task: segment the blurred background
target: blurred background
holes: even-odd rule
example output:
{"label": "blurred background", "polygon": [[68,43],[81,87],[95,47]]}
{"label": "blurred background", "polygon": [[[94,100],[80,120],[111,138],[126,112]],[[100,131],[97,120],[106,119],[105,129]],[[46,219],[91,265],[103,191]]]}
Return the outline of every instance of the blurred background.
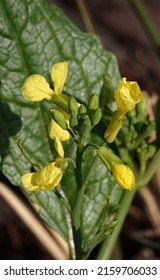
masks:
{"label": "blurred background", "polygon": [[[159,38],[159,41],[155,43],[145,29],[138,17],[137,13],[133,7],[133,1],[125,0],[85,0],[83,1],[89,14],[92,25],[88,27],[91,32],[95,32],[99,37],[104,47],[116,55],[118,62],[121,75],[129,80],[136,80],[139,84],[141,89],[145,91],[149,101],[148,109],[149,119],[155,119],[155,110],[160,91],[160,9],[160,0],[143,0],[142,2],[148,14],[149,18],[154,26]],[[123,227],[121,234],[113,255],[113,259],[160,259],[160,179],[158,170],[150,184],[136,194]],[[55,257],[48,251],[47,246],[42,246],[35,236],[9,204],[3,195],[0,195],[0,259],[50,259]],[[87,28],[82,15],[82,1],[78,0],[48,0],[52,3],[61,8],[64,12],[82,31],[87,32]],[[1,173],[0,180],[9,186],[9,187],[31,212],[35,215],[33,210],[30,206],[21,192],[10,184]]]}

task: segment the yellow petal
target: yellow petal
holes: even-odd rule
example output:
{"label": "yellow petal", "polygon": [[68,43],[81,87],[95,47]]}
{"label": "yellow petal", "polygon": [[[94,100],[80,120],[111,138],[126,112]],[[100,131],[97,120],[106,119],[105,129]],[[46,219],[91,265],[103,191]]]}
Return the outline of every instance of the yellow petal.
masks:
{"label": "yellow petal", "polygon": [[22,180],[24,187],[32,191],[37,190],[47,190],[52,189],[58,185],[61,180],[63,175],[63,171],[59,168],[55,166],[56,162],[50,162],[43,170],[36,172],[32,173],[28,173],[22,176]]}
{"label": "yellow petal", "polygon": [[62,90],[67,76],[68,68],[68,63],[66,62],[60,62],[56,64],[52,67],[51,72],[51,76],[54,86],[54,90],[56,94],[58,94],[62,93]]}
{"label": "yellow petal", "polygon": [[127,81],[126,84],[128,85],[130,92],[131,97],[134,101],[136,104],[140,102],[142,100],[143,96],[143,95],[137,83],[138,82],[133,82]]}
{"label": "yellow petal", "polygon": [[63,129],[53,120],[52,119],[49,125],[48,132],[49,130],[49,135],[52,139],[59,138],[61,142],[62,141],[65,141],[70,139],[70,135],[68,131]]}
{"label": "yellow petal", "polygon": [[112,166],[111,171],[113,174],[117,183],[124,189],[129,190],[133,190],[133,189],[135,185],[135,179],[133,173],[129,167],[123,164],[114,164],[113,162]]}
{"label": "yellow petal", "polygon": [[115,100],[117,104],[119,112],[120,111],[124,113],[122,114],[125,114],[130,111],[134,109],[136,104],[142,99],[143,95],[137,83],[135,82],[128,82],[127,83],[126,78],[122,78],[119,83],[118,86],[118,87],[115,93]]}
{"label": "yellow petal", "polygon": [[49,84],[43,76],[36,74],[32,74],[34,75],[29,76],[25,81],[22,87],[22,93],[25,99],[33,101],[40,101],[44,99],[51,99],[51,98],[54,93],[52,89],[50,88]]}
{"label": "yellow petal", "polygon": [[119,114],[119,111],[115,111],[115,112],[108,127],[107,128],[107,129],[104,134],[104,137],[108,143],[112,143],[115,139],[119,131],[123,125],[125,118],[125,116],[121,114]]}
{"label": "yellow petal", "polygon": [[64,150],[61,142],[59,138],[57,137],[54,138],[55,142],[55,148],[58,153],[59,156],[63,158],[64,156]]}

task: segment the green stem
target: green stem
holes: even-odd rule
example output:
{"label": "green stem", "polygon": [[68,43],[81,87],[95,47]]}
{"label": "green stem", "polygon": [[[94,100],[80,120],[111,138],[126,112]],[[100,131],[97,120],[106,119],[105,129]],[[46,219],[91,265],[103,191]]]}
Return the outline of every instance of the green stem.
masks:
{"label": "green stem", "polygon": [[82,18],[88,32],[90,32],[94,34],[96,33],[92,20],[91,16],[85,2],[82,0],[76,0],[76,2],[80,12]]}
{"label": "green stem", "polygon": [[35,171],[39,171],[40,169],[40,167],[38,165],[33,163],[27,155],[20,141],[17,139],[16,142],[21,152],[24,157],[28,162],[34,169]]}
{"label": "green stem", "polygon": [[160,37],[158,33],[155,28],[155,27],[148,14],[144,6],[141,1],[142,0],[129,0],[129,2],[134,9],[142,24],[150,38],[154,46],[158,52],[159,54],[160,50]]}
{"label": "green stem", "polygon": [[102,246],[97,256],[97,259],[102,260],[108,260],[111,258],[113,250],[114,250],[118,237],[122,227],[132,201],[136,192],[137,188],[136,186],[135,189],[132,191],[125,191],[124,193],[121,201],[119,210],[117,212],[116,218],[118,221],[118,223],[111,235],[102,243]]}
{"label": "green stem", "polygon": [[57,189],[54,190],[54,191],[57,196],[66,208],[70,214],[71,210],[71,208],[69,203],[67,203],[69,202],[65,200],[65,199]]}
{"label": "green stem", "polygon": [[72,225],[73,232],[73,236],[75,248],[75,256],[77,260],[79,257],[79,252],[81,252],[81,248],[82,240],[80,228],[80,211],[81,199],[83,192],[82,185],[83,187],[82,170],[82,163],[83,149],[83,145],[81,141],[77,146],[76,159],[76,167],[74,171],[75,172],[75,176],[77,188],[76,201],[75,201],[73,209],[71,213]]}
{"label": "green stem", "polygon": [[78,192],[81,188],[83,183],[82,180],[83,180],[82,177],[82,163],[83,149],[83,145],[81,141],[77,146],[76,159],[75,177],[76,178],[77,188]]}
{"label": "green stem", "polygon": [[160,164],[160,148],[156,153],[149,165],[147,169],[146,170],[145,174],[141,177],[140,178],[137,182],[138,187],[140,187],[144,186],[150,181],[154,174],[157,168]]}
{"label": "green stem", "polygon": [[146,162],[144,161],[143,160],[140,164],[140,168],[138,176],[138,178],[142,178],[143,174],[144,175],[146,168]]}
{"label": "green stem", "polygon": [[85,192],[86,188],[87,185],[91,174],[94,168],[96,162],[98,158],[98,156],[96,155],[89,169],[85,178],[82,186],[78,191],[75,204],[72,212],[72,217],[75,228],[77,231],[80,227],[80,216],[82,204],[84,192]]}
{"label": "green stem", "polygon": [[93,161],[85,178],[81,188],[78,191],[76,199],[73,210],[71,213],[72,218],[73,230],[73,234],[75,247],[76,255],[76,259],[81,259],[82,253],[82,245],[81,226],[81,213],[83,198],[91,173],[92,172],[96,161],[98,157],[96,156]]}

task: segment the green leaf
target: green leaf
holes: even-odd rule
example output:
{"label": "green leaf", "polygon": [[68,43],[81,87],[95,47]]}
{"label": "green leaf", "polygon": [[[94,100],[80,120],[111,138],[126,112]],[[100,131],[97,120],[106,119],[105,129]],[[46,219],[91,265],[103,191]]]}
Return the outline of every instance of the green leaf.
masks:
{"label": "green leaf", "polygon": [[[1,20],[0,31],[0,56],[1,74],[0,101],[1,111],[0,115],[1,135],[1,146],[0,150],[1,156],[1,170],[12,183],[17,186],[21,186],[21,175],[30,171],[30,166],[22,155],[17,146],[16,139],[20,140],[26,153],[34,163],[42,167],[53,159],[53,144],[48,137],[48,133],[47,129],[50,118],[48,111],[50,104],[45,101],[38,103],[34,103],[24,100],[21,94],[21,88],[24,81],[27,76],[34,73],[42,74],[50,81],[50,71],[53,64],[64,60],[69,62],[69,71],[66,83],[64,89],[65,93],[72,94],[80,100],[86,103],[91,93],[96,92],[99,94],[103,81],[103,77],[107,74],[112,80],[115,85],[119,82],[119,73],[115,57],[110,53],[104,50],[98,38],[94,35],[83,33],[56,7],[48,4],[46,0],[4,0],[0,2],[0,16]],[[33,201],[38,202],[41,215],[52,228],[60,232],[60,234],[66,239],[67,226],[65,220],[64,210],[56,196],[48,192],[38,192],[28,193],[28,197]],[[56,205],[58,208],[58,214],[55,219],[52,211]],[[99,179],[102,185],[103,178],[102,174]],[[104,182],[102,187],[105,188]],[[61,227],[57,227],[60,223]]]}
{"label": "green leaf", "polygon": [[58,198],[53,191],[45,191],[29,192],[27,191],[26,193],[30,199],[32,201],[37,204],[41,207],[40,215],[43,220],[52,228],[56,231],[57,231],[67,242],[69,237],[68,234],[67,225],[66,221],[65,212],[62,204]]}

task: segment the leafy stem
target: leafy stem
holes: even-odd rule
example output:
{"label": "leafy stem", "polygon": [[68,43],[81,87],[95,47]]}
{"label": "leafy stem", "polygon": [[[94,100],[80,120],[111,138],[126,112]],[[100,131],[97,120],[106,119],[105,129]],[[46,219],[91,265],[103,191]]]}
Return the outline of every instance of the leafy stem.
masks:
{"label": "leafy stem", "polygon": [[127,214],[133,198],[137,190],[137,186],[136,186],[133,191],[125,191],[121,200],[120,207],[117,212],[115,219],[119,221],[118,222],[112,233],[102,244],[102,246],[97,256],[97,259],[101,260],[110,259],[113,251],[115,247],[116,243],[117,240],[123,224]]}
{"label": "leafy stem", "polygon": [[143,176],[138,180],[137,181],[137,185],[139,188],[145,186],[151,179],[155,172],[157,168],[160,164],[160,149],[159,149],[154,156],[148,167],[145,172]]}
{"label": "leafy stem", "polygon": [[90,176],[93,170],[98,157],[96,155],[90,166],[84,179],[83,181],[82,170],[82,159],[83,155],[87,148],[91,146],[95,148],[99,147],[98,146],[93,144],[93,143],[88,144],[85,146],[81,145],[83,144],[81,142],[77,147],[77,152],[76,165],[75,174],[77,185],[77,194],[76,199],[73,210],[72,215],[73,221],[76,229],[77,231],[80,226],[80,212],[82,204],[83,196],[86,189],[86,187],[90,178]]}
{"label": "leafy stem", "polygon": [[115,218],[119,221],[113,232],[102,244],[102,246],[97,256],[97,259],[110,259],[114,248],[118,237],[122,227],[132,201],[137,190],[141,187],[146,185],[150,180],[154,174],[157,168],[160,163],[160,149],[159,149],[153,158],[151,162],[143,176],[138,180],[138,179],[135,187],[133,191],[129,192],[130,191],[125,191],[122,198],[120,205],[121,205],[117,213]]}
{"label": "leafy stem", "polygon": [[[71,214],[72,215],[73,229],[73,233],[75,245],[75,249],[77,254],[76,258],[80,258],[82,248],[81,229],[81,213],[83,198],[90,176],[94,168],[98,157],[96,155],[95,157],[91,164],[89,169],[83,181],[82,176],[81,170],[82,166],[82,156],[85,149],[76,149],[78,150],[76,151],[81,153],[77,155],[77,171],[75,172],[76,176],[77,186],[77,193],[76,200],[74,205],[73,210]],[[81,185],[79,184],[82,183]]]}

